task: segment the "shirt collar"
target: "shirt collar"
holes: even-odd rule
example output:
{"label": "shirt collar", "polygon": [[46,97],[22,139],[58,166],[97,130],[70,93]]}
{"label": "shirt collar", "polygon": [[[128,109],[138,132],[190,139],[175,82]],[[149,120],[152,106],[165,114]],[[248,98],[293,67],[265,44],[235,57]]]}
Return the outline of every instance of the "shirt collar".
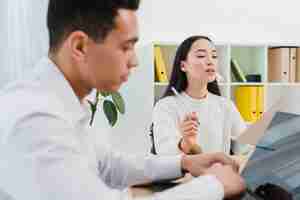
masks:
{"label": "shirt collar", "polygon": [[88,113],[86,109],[84,109],[70,84],[55,63],[47,57],[40,59],[36,67],[35,77],[38,81],[42,83],[43,88],[47,89],[51,92],[54,92],[64,105],[64,110],[69,117],[76,121],[86,117]]}

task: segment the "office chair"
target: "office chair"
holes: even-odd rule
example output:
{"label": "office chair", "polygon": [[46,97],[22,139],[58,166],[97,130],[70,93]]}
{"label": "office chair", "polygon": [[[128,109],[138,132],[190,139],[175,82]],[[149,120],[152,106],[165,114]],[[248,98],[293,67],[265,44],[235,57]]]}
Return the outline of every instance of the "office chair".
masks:
{"label": "office chair", "polygon": [[150,152],[155,155],[157,155],[156,147],[155,146],[155,141],[154,136],[153,125],[154,127],[153,123],[151,123],[149,131],[150,131],[150,134],[149,134],[151,142],[151,147]]}

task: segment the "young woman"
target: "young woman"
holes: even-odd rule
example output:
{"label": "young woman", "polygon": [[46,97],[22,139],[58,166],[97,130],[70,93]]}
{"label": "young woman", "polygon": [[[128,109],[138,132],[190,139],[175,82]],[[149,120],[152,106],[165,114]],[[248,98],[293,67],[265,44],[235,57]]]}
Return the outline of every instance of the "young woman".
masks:
{"label": "young woman", "polygon": [[178,48],[176,53],[170,82],[162,99],[157,102],[154,109],[153,118],[153,128],[156,150],[158,154],[166,154],[170,155],[184,153],[188,154],[192,152],[196,144],[201,147],[202,152],[222,152],[229,153],[230,147],[231,139],[237,137],[246,127],[244,122],[234,104],[226,98],[220,96],[220,91],[216,80],[217,74],[217,61],[218,59],[216,49],[213,43],[208,37],[202,36],[193,36],[183,41]]}

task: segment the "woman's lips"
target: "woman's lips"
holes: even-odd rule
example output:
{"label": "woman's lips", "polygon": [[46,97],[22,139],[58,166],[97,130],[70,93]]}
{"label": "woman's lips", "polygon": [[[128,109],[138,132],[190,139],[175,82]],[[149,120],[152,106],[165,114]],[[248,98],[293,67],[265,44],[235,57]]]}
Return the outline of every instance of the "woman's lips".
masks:
{"label": "woman's lips", "polygon": [[209,69],[205,70],[206,73],[210,75],[215,75],[216,73],[217,72],[213,69]]}

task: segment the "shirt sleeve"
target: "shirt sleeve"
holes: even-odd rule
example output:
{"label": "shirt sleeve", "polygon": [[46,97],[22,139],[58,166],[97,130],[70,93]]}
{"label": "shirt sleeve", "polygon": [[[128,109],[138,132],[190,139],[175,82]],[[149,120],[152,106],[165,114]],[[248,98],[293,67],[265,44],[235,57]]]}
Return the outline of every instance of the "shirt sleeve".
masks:
{"label": "shirt sleeve", "polygon": [[103,149],[103,153],[98,163],[93,168],[93,160],[97,163],[97,159],[88,154],[79,135],[83,135],[87,133],[79,133],[80,129],[75,130],[70,123],[54,115],[47,113],[41,113],[27,116],[18,122],[14,128],[13,133],[7,139],[7,148],[12,156],[12,159],[9,165],[14,167],[8,171],[18,171],[21,176],[22,181],[10,186],[20,197],[24,195],[19,191],[23,191],[28,195],[29,193],[21,189],[23,184],[30,186],[30,193],[38,197],[29,196],[25,199],[55,199],[59,200],[72,199],[76,200],[89,199],[98,199],[105,194],[105,199],[118,199],[120,194],[120,190],[131,185],[165,179],[174,179],[182,176],[181,169],[181,156],[169,156],[161,157],[151,156],[147,157],[143,156],[132,156]]}
{"label": "shirt sleeve", "polygon": [[98,176],[97,171],[90,167],[88,157],[81,148],[80,142],[75,136],[77,133],[70,123],[51,114],[45,113],[37,113],[27,116],[18,121],[11,132],[6,139],[5,147],[4,149],[7,154],[7,167],[1,170],[3,174],[12,177],[17,177],[18,179],[13,178],[13,182],[8,181],[5,185],[7,191],[17,199],[46,200],[67,200],[65,199],[80,200],[86,199],[93,200],[98,200],[104,198],[110,200],[119,198],[119,192],[108,187]]}
{"label": "shirt sleeve", "polygon": [[156,156],[152,155],[146,156],[125,155],[123,154],[110,151],[110,153],[106,154],[104,158],[100,161],[99,166],[99,174],[102,179],[109,185],[114,188],[121,189],[130,186],[140,184],[147,183],[155,181],[173,179],[182,177],[181,166],[181,156]]}
{"label": "shirt sleeve", "polygon": [[178,147],[178,144],[181,138],[181,135],[178,129],[178,120],[175,112],[176,108],[173,107],[175,106],[170,104],[172,103],[163,99],[155,105],[153,113],[153,117],[152,120],[153,124],[153,128],[154,140],[157,153],[161,155],[177,155],[182,153]]}
{"label": "shirt sleeve", "polygon": [[[87,154],[82,149],[81,141],[76,138],[78,131],[74,129],[70,123],[51,114],[45,113],[38,113],[26,117],[18,121],[6,138],[5,147],[1,153],[7,155],[5,162],[1,161],[1,180],[5,180],[5,190],[16,199],[47,200],[64,200],[68,199],[77,200],[97,200],[101,199],[114,200],[122,198],[120,190],[109,187],[109,184],[114,185],[124,185],[144,180],[146,177],[150,179],[169,178],[181,175],[180,170],[180,156],[162,157],[155,158],[155,156],[143,159],[135,157],[134,158],[124,157],[120,154],[108,154],[100,161],[99,172],[89,165],[89,159]],[[212,178],[207,178],[206,176],[198,178],[194,181],[176,189],[172,192],[154,198],[158,200],[166,200],[181,192],[185,188],[191,188],[206,188],[197,192],[196,189],[192,189],[195,199],[202,197],[209,197],[209,199],[221,199],[216,196],[222,196],[222,187],[220,183]],[[18,177],[17,181],[10,178],[12,177]],[[185,195],[190,195],[186,191]]]}

